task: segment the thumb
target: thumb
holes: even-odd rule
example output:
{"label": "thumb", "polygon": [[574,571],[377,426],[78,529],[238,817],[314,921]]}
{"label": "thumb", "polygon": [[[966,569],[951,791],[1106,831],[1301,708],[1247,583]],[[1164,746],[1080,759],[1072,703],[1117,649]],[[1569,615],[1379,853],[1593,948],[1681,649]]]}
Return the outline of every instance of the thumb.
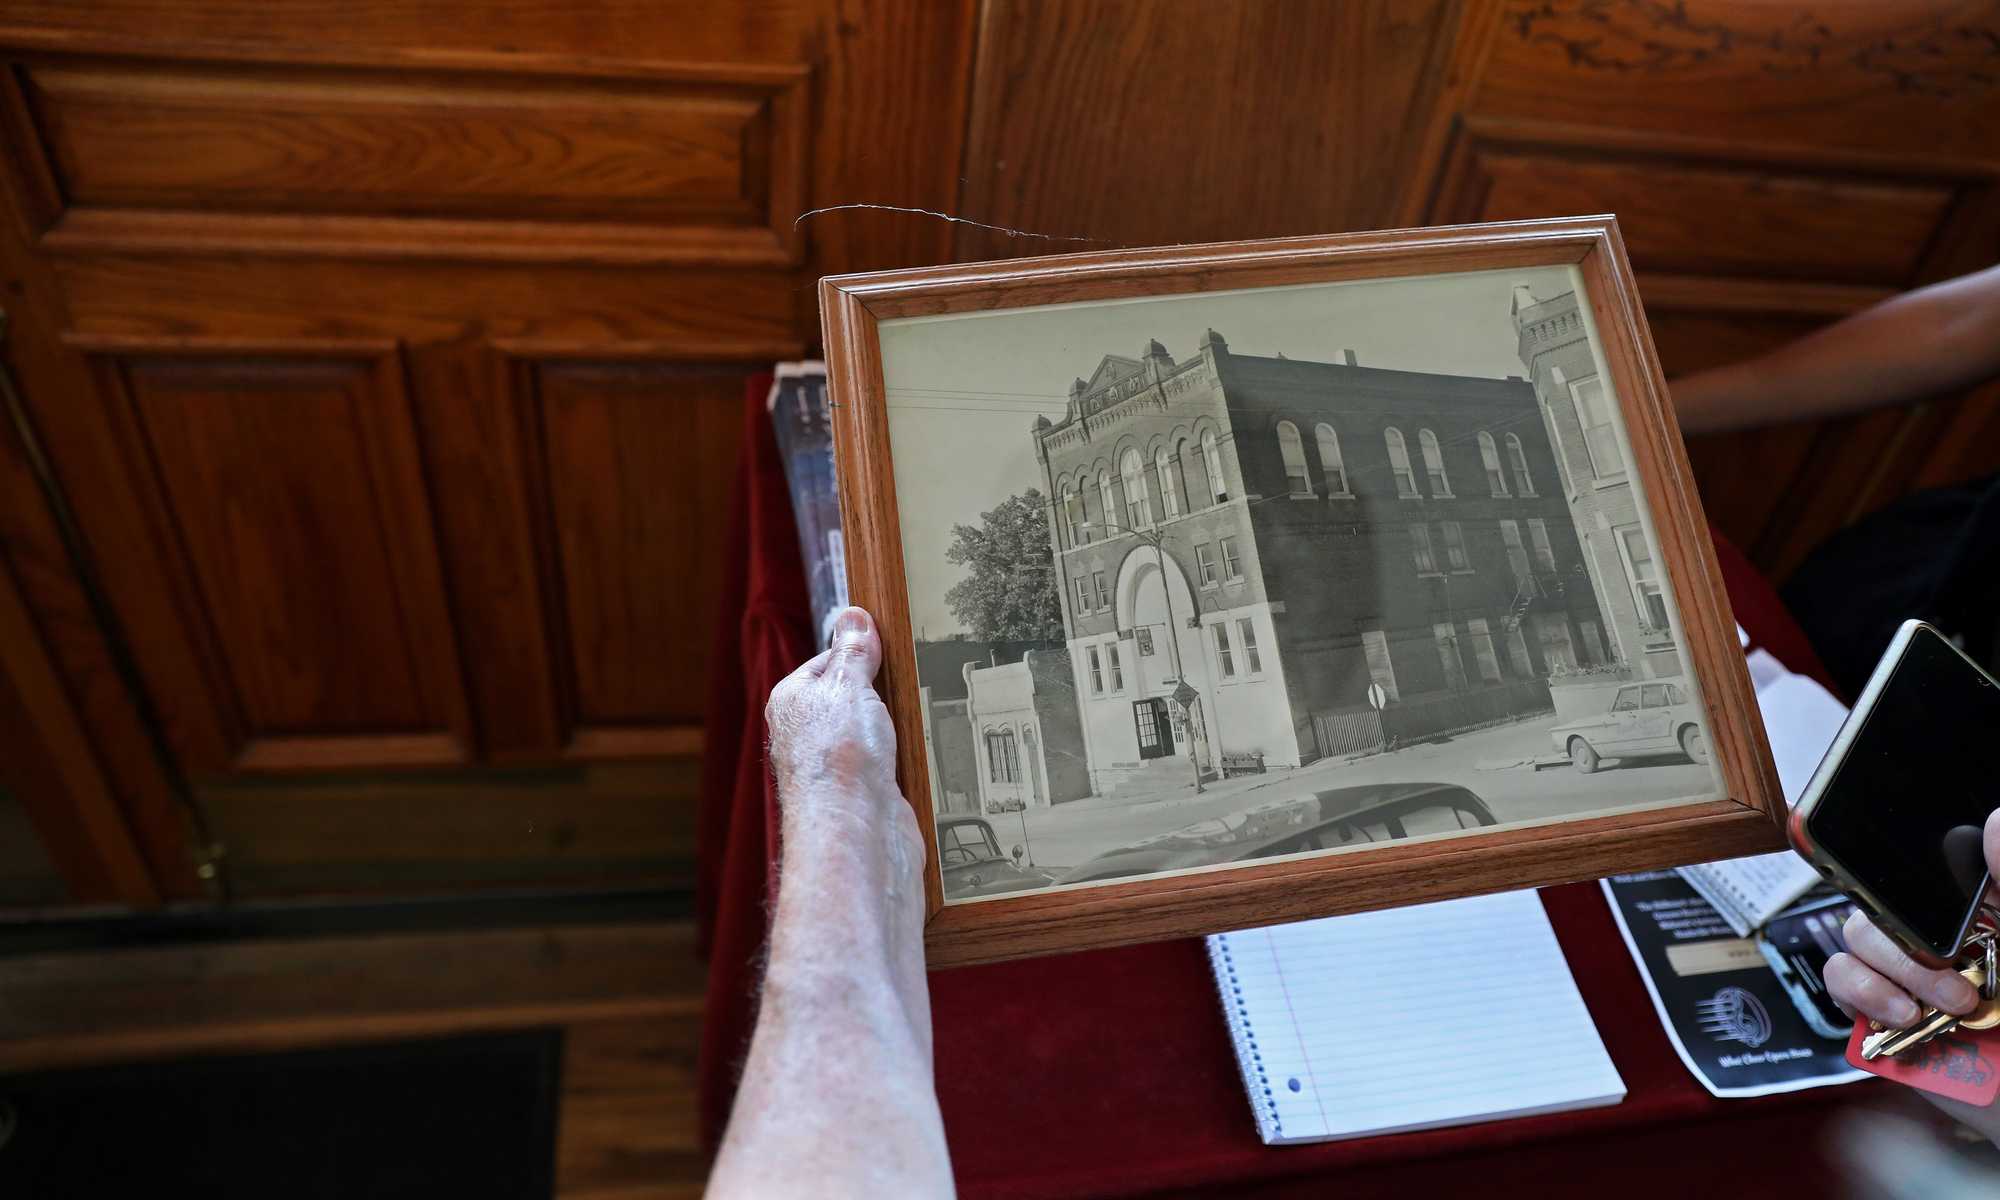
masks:
{"label": "thumb", "polygon": [[833,626],[829,661],[823,676],[834,682],[866,687],[872,683],[881,663],[881,642],[871,617],[864,609],[850,606],[840,614]]}

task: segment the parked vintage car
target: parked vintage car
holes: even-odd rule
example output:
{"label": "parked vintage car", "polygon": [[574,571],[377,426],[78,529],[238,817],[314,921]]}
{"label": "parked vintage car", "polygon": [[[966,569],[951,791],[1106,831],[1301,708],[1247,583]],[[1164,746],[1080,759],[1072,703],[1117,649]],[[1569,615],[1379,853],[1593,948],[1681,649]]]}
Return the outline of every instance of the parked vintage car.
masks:
{"label": "parked vintage car", "polygon": [[1554,749],[1568,757],[1580,773],[1589,774],[1598,770],[1602,760],[1680,754],[1697,763],[1708,762],[1708,749],[1696,706],[1681,685],[1670,680],[1627,684],[1618,689],[1607,712],[1560,725],[1550,731]]}
{"label": "parked vintage car", "polygon": [[1073,884],[1314,851],[1347,848],[1374,842],[1458,831],[1497,823],[1486,803],[1466,788],[1445,783],[1415,782],[1377,784],[1328,789],[1307,797],[1271,801],[1228,816],[1213,818],[1108,851],[1057,877],[1056,883]]}
{"label": "parked vintage car", "polygon": [[936,830],[944,895],[953,899],[997,894],[1046,886],[1055,878],[1050,873],[1020,866],[1024,847],[1015,846],[1011,857],[1002,853],[992,826],[984,818],[973,816],[945,816],[938,818]]}

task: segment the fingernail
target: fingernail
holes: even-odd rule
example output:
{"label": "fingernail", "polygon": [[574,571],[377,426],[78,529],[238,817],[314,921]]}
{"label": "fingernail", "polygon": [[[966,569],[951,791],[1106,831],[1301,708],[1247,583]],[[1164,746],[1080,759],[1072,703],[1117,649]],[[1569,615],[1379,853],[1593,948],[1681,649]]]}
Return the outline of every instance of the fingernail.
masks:
{"label": "fingernail", "polygon": [[836,620],[831,630],[831,640],[837,644],[849,638],[862,636],[868,631],[868,617],[864,610],[854,607],[850,607],[843,611]]}
{"label": "fingernail", "polygon": [[1930,998],[1933,1004],[1940,1008],[1956,1013],[1968,1011],[1977,1003],[1980,997],[1977,991],[1963,976],[1953,974],[1939,980],[1932,988]]}
{"label": "fingernail", "polygon": [[1890,1006],[1893,1014],[1892,1025],[1899,1027],[1903,1027],[1913,1024],[1921,1014],[1919,1007],[1912,1001],[1906,998],[1898,998],[1896,1002]]}

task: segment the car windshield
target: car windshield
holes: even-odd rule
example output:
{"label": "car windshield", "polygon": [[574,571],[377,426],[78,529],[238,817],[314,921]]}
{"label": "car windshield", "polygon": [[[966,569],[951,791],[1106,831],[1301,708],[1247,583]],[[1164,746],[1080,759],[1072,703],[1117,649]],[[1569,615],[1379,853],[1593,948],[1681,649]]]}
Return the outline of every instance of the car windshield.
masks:
{"label": "car windshield", "polygon": [[1611,711],[1629,711],[1636,710],[1640,705],[1640,691],[1637,687],[1620,690]]}
{"label": "car windshield", "polygon": [[1451,832],[1479,826],[1479,822],[1463,809],[1450,804],[1429,804],[1413,810],[1401,818],[1404,835],[1412,837]]}
{"label": "car windshield", "polygon": [[1676,705],[1688,703],[1686,697],[1678,684],[1667,684],[1667,691],[1668,703]]}
{"label": "car windshield", "polygon": [[1001,857],[997,843],[990,829],[982,821],[952,825],[940,830],[940,864],[944,867],[960,866]]}
{"label": "car windshield", "polygon": [[1261,847],[1252,857],[1260,858],[1342,848],[1403,838],[1455,832],[1480,827],[1483,823],[1476,813],[1449,802],[1430,801],[1399,811],[1392,809],[1368,815],[1365,819],[1331,822],[1300,835]]}

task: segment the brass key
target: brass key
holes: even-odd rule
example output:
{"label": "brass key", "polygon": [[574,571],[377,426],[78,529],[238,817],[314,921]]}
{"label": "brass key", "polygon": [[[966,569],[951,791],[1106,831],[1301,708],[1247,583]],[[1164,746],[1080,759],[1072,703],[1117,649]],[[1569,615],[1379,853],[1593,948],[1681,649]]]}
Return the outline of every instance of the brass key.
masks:
{"label": "brass key", "polygon": [[1885,1056],[1893,1057],[1913,1047],[1923,1045],[1936,1037],[1949,1032],[1960,1025],[1962,1018],[1927,1006],[1916,1023],[1905,1028],[1885,1029],[1869,1036],[1862,1042],[1862,1056],[1867,1062]]}
{"label": "brass key", "polygon": [[[2000,1025],[2000,1000],[1987,999],[1988,977],[1983,960],[1958,972],[1979,991],[1983,1001],[1979,1007],[1962,1017],[1929,1007],[1924,1008],[1915,1024],[1901,1029],[1884,1029],[1865,1038],[1862,1044],[1862,1056],[1867,1062],[1883,1056],[1895,1056],[1914,1047],[1922,1045],[1963,1025],[1969,1028],[1982,1029]],[[1983,1023],[1968,1025],[1972,1020]]]}

